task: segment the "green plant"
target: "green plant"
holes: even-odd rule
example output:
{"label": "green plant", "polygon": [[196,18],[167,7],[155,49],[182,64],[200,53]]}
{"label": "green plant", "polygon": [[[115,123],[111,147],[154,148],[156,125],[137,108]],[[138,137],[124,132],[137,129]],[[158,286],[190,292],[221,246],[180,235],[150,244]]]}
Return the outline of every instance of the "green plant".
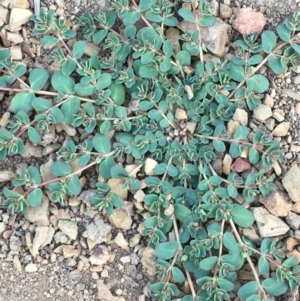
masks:
{"label": "green plant", "polygon": [[[252,134],[247,126],[241,126],[231,135],[225,127],[237,108],[253,109],[260,104],[264,93],[269,87],[268,79],[257,72],[266,62],[276,75],[285,71],[288,64],[298,65],[300,56],[300,14],[295,12],[294,19],[276,27],[280,41],[272,31],[265,31],[260,38],[255,34],[236,41],[240,47],[232,61],[204,62],[205,45],[199,33],[201,26],[212,26],[215,20],[206,1],[186,0],[192,8],[180,8],[178,13],[184,20],[195,23],[196,31],[181,34],[181,50],[176,53],[172,44],[165,36],[165,28],[177,26],[178,20],[174,17],[173,4],[165,0],[130,0],[114,0],[111,5],[111,12],[91,16],[88,12],[79,19],[85,38],[111,52],[110,58],[100,58],[96,54],[88,57],[84,54],[87,43],[81,40],[75,41],[76,32],[67,26],[64,19],[55,19],[53,11],[41,11],[41,16],[31,18],[35,23],[34,34],[43,35],[42,46],[53,45],[50,60],[58,62],[61,69],[50,76],[47,70],[39,68],[28,71],[24,65],[13,61],[6,50],[0,52],[0,90],[15,92],[10,106],[15,115],[6,129],[0,129],[0,157],[3,161],[7,155],[22,154],[25,150],[23,139],[27,136],[32,143],[39,144],[43,134],[61,122],[85,131],[87,139],[77,145],[71,138],[61,147],[51,171],[58,177],[43,183],[38,168],[32,167],[16,174],[12,186],[23,186],[24,194],[4,187],[3,191],[10,211],[26,213],[28,206],[40,206],[44,189],[48,189],[51,201],[64,205],[65,198],[81,193],[79,174],[95,165],[105,181],[111,178],[119,179],[118,184],[134,193],[141,187],[141,180],[145,179],[145,208],[153,214],[145,220],[143,234],[147,236],[157,256],[159,282],[150,286],[154,300],[168,300],[179,294],[178,286],[187,279],[192,293],[183,297],[182,301],[227,300],[238,272],[246,260],[250,266],[255,280],[243,285],[238,292],[240,299],[248,301],[270,300],[268,295],[279,296],[288,289],[295,290],[300,282],[300,268],[294,257],[285,260],[284,250],[280,244],[265,238],[259,247],[239,233],[238,227],[250,227],[254,221],[252,211],[234,201],[239,194],[250,204],[258,194],[267,195],[274,187],[274,174],[269,172],[273,162],[283,158],[278,143],[260,129]],[[213,167],[213,162],[227,153],[233,158],[245,157],[254,168],[252,173],[231,172],[227,174],[217,174]],[[104,209],[109,213],[123,204],[122,200],[107,183],[97,182],[96,196],[91,201],[99,210]],[[150,159],[157,161],[153,173],[137,176],[137,171],[144,171]],[[121,163],[130,155],[137,167],[129,173]],[[72,170],[70,163],[78,159],[79,170]],[[114,27],[116,20],[121,20],[123,25],[118,32]],[[167,234],[172,231],[175,236],[175,241],[167,241]],[[278,269],[269,278],[270,263]],[[138,30],[136,24],[142,21],[146,26]],[[47,82],[51,82],[51,89],[42,90]],[[28,75],[28,80],[21,79],[22,75]],[[258,274],[253,261],[257,262]],[[10,87],[17,82],[19,86]]]}

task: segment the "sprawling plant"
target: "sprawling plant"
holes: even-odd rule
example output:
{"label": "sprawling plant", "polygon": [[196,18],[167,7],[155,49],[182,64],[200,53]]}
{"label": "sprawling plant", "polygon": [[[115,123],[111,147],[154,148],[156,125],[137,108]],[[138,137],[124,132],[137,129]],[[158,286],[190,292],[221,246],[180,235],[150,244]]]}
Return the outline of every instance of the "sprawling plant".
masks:
{"label": "sprawling plant", "polygon": [[[0,129],[0,157],[2,161],[8,156],[25,153],[24,138],[35,144],[42,143],[43,136],[58,124],[76,128],[82,133],[78,143],[69,138],[57,153],[57,161],[52,164],[52,172],[57,177],[42,183],[39,170],[34,166],[17,172],[12,185],[23,189],[2,189],[11,212],[26,212],[29,206],[34,207],[41,205],[44,188],[52,201],[63,205],[68,196],[77,195],[81,192],[79,175],[95,165],[104,181],[98,183],[92,203],[100,209],[112,214],[114,207],[122,207],[122,199],[106,181],[111,178],[118,179],[117,184],[134,193],[141,188],[141,179],[145,190],[144,207],[153,214],[145,222],[143,233],[155,250],[159,282],[150,286],[154,300],[166,301],[180,294],[179,289],[184,281],[188,282],[191,293],[183,297],[183,301],[228,300],[239,270],[247,261],[253,273],[253,280],[242,286],[238,292],[240,299],[248,301],[270,300],[270,296],[279,296],[289,289],[296,290],[300,280],[300,267],[294,257],[287,259],[281,244],[265,238],[259,246],[240,234],[239,227],[250,227],[254,221],[252,211],[234,200],[239,196],[251,204],[258,194],[267,195],[275,186],[271,167],[274,162],[283,158],[278,141],[273,141],[269,134],[259,130],[252,132],[244,124],[232,133],[227,130],[227,125],[238,107],[252,112],[260,103],[269,86],[268,78],[257,72],[266,63],[275,74],[283,73],[289,64],[297,66],[300,56],[300,13],[296,13],[291,21],[287,20],[276,28],[277,34],[265,30],[260,37],[256,33],[236,42],[239,47],[232,61],[204,61],[204,53],[208,50],[199,35],[203,27],[214,25],[215,21],[205,0],[185,0],[190,4],[179,9],[178,14],[186,21],[193,23],[196,30],[183,32],[180,37],[181,49],[176,52],[172,42],[165,37],[166,29],[177,25],[173,4],[165,0],[130,0],[112,0],[111,11],[93,16],[88,12],[79,18],[84,40],[76,39],[76,31],[70,28],[65,20],[54,18],[54,11],[41,11],[40,17],[33,16],[35,35],[43,35],[42,44],[52,49],[49,60],[58,63],[60,70],[50,75],[46,69],[38,68],[28,71],[25,65],[13,61],[8,50],[0,51],[0,90],[12,92],[11,109],[14,114],[6,129]],[[227,155],[234,159],[247,161],[252,167],[251,172],[233,168],[227,173],[214,169],[214,162]],[[96,48],[86,49],[94,44],[111,55],[107,58],[99,57],[98,50],[88,57]],[[136,167],[130,173],[122,164],[130,155]],[[71,164],[75,159],[80,168],[72,171]],[[174,240],[168,241],[168,232],[173,232]],[[147,164],[155,162],[155,167],[149,171]],[[270,274],[270,263],[277,271]]]}

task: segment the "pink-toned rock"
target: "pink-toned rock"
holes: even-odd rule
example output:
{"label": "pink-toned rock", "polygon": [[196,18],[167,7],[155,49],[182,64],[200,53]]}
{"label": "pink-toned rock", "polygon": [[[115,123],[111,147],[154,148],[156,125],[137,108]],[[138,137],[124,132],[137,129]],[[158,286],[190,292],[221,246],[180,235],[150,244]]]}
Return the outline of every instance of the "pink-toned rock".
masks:
{"label": "pink-toned rock", "polygon": [[231,170],[235,172],[239,172],[237,173],[243,172],[250,169],[251,167],[250,163],[246,161],[241,158],[237,158],[231,166]]}
{"label": "pink-toned rock", "polygon": [[252,9],[248,7],[249,8],[244,8],[240,9],[235,20],[233,22],[233,28],[235,29],[242,34],[248,34],[256,33],[260,34],[262,31],[266,23],[266,19],[261,12],[256,12]]}
{"label": "pink-toned rock", "polygon": [[109,260],[109,254],[107,248],[104,246],[99,246],[94,252],[89,259],[92,265],[101,265],[105,263]]}

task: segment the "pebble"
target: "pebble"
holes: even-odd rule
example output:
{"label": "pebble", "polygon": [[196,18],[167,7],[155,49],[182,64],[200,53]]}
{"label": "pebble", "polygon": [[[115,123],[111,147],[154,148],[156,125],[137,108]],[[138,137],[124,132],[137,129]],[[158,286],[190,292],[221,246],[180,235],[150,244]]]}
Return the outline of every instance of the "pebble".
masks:
{"label": "pebble", "polygon": [[77,238],[78,232],[78,227],[76,223],[76,222],[71,221],[67,220],[59,220],[58,224],[58,228],[70,238],[73,240],[74,240]]}
{"label": "pebble", "polygon": [[248,123],[248,113],[243,109],[237,108],[232,118],[232,120],[237,122],[241,125],[247,125]]}
{"label": "pebble", "polygon": [[116,194],[120,196],[121,199],[126,200],[128,195],[128,189],[126,189],[122,188],[122,184],[120,180],[118,179],[113,178],[109,179],[107,183]]}
{"label": "pebble", "polygon": [[266,105],[262,104],[261,104],[254,109],[253,113],[253,117],[259,121],[263,122],[264,121],[268,119],[268,118],[272,116],[272,111],[270,107]]}
{"label": "pebble", "polygon": [[272,133],[274,136],[281,137],[286,136],[290,128],[290,122],[284,122],[280,123],[277,127],[276,126]]}
{"label": "pebble", "polygon": [[25,267],[25,271],[29,273],[37,272],[38,271],[38,267],[37,264],[31,263],[27,264]]}
{"label": "pebble", "polygon": [[96,249],[90,257],[89,260],[92,265],[102,265],[108,261],[109,259],[109,253],[106,247],[104,246],[100,246],[96,248]]}
{"label": "pebble", "polygon": [[300,168],[297,166],[293,166],[285,173],[282,179],[282,183],[284,187],[288,193],[290,198],[295,202],[300,202],[300,187],[299,183],[300,175]]}
{"label": "pebble", "polygon": [[147,175],[155,175],[155,173],[154,169],[158,163],[158,162],[151,158],[147,158],[145,161],[145,168],[144,168],[146,176]]}
{"label": "pebble", "polygon": [[132,218],[131,217],[126,211],[121,208],[116,208],[118,209],[114,209],[113,213],[109,216],[109,220],[113,225],[114,227],[119,228],[124,230],[128,230],[131,229],[132,222]]}

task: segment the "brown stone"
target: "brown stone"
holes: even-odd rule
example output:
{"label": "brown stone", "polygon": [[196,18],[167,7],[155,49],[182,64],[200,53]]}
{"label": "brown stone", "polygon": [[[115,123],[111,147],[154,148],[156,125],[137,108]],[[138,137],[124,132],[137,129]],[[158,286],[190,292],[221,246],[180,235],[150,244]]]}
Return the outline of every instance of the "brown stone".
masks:
{"label": "brown stone", "polygon": [[250,163],[240,158],[237,158],[231,166],[231,170],[235,172],[239,172],[237,173],[243,172],[250,169],[251,167]]}

